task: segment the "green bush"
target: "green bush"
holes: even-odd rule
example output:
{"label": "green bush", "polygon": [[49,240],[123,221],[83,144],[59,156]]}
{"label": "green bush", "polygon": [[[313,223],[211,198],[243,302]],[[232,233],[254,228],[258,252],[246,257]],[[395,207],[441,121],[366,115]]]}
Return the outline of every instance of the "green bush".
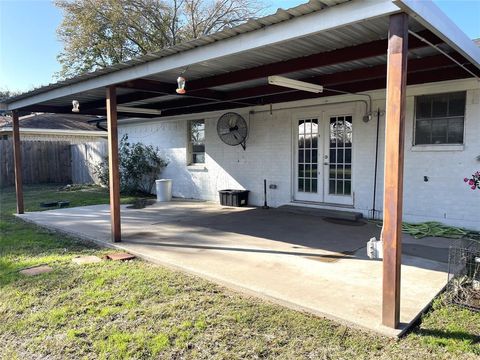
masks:
{"label": "green bush", "polygon": [[[145,145],[141,143],[132,143],[128,142],[128,135],[124,135],[121,139],[119,149],[119,161],[120,183],[120,189],[122,193],[134,193],[138,192],[151,193],[156,180],[164,168],[168,165],[168,161],[164,160],[158,153],[158,148],[155,148],[151,145]],[[102,185],[108,186],[109,182],[108,154],[102,161],[93,168]]]}

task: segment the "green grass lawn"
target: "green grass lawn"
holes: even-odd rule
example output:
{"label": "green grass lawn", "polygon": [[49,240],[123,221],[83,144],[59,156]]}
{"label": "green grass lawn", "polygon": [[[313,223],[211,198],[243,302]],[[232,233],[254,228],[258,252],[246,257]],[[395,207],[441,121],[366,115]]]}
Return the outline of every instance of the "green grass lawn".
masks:
{"label": "green grass lawn", "polygon": [[[396,341],[343,326],[333,322],[239,294],[198,278],[138,260],[123,262],[104,261],[100,263],[80,266],[70,262],[73,257],[82,254],[102,255],[109,251],[37,227],[14,218],[15,200],[13,189],[1,189],[0,237],[0,357],[6,359],[126,358],[143,359],[241,359],[245,358],[316,359],[478,359],[480,355],[480,314],[442,304],[440,300],[436,301],[433,309],[423,317],[421,325],[403,339]],[[56,186],[31,186],[25,188],[26,211],[38,211],[40,201],[69,199],[72,206],[108,203],[108,193],[99,187],[61,193]],[[20,269],[38,264],[49,264],[54,271],[34,277],[27,277],[18,273]],[[121,199],[125,202],[133,201],[132,197]]]}

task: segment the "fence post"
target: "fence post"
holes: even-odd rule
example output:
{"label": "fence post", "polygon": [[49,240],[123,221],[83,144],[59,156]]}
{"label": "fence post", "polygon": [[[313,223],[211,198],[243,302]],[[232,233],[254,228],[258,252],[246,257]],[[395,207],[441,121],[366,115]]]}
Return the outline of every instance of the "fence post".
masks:
{"label": "fence post", "polygon": [[24,201],[23,192],[22,177],[21,154],[20,144],[19,121],[18,114],[17,110],[12,112],[13,144],[14,170],[15,176],[16,201],[17,205],[17,214],[24,214]]}

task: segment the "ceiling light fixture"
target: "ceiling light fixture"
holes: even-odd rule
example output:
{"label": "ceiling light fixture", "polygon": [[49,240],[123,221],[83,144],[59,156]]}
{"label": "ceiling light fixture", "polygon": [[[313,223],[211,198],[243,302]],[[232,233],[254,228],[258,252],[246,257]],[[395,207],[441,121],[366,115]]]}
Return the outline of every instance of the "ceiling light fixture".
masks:
{"label": "ceiling light fixture", "polygon": [[268,84],[273,85],[280,86],[294,89],[304,91],[316,93],[323,93],[323,86],[310,83],[302,81],[295,80],[281,76],[268,76]]}
{"label": "ceiling light fixture", "polygon": [[121,106],[117,106],[117,112],[129,113],[146,114],[157,115],[161,115],[162,111],[157,109],[141,108],[133,107]]}

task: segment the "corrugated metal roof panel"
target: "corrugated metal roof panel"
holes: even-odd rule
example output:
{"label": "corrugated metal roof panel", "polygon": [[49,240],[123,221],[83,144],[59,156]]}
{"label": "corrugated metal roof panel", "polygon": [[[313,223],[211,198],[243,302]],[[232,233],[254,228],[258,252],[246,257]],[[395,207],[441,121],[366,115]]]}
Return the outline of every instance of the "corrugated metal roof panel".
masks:
{"label": "corrugated metal roof panel", "polygon": [[44,86],[40,88],[19,95],[7,100],[10,102],[18,100],[64,86],[102,75],[122,69],[134,66],[138,64],[158,59],[176,53],[185,51],[205,44],[205,42],[212,42],[221,40],[264,27],[279,23],[294,17],[302,16],[321,9],[328,6],[333,6],[350,1],[350,0],[321,1],[317,0],[309,0],[309,2],[286,10],[280,9],[274,14],[268,15],[262,18],[249,21],[233,28],[226,29],[222,31],[183,43],[133,59],[124,63],[98,70]]}

